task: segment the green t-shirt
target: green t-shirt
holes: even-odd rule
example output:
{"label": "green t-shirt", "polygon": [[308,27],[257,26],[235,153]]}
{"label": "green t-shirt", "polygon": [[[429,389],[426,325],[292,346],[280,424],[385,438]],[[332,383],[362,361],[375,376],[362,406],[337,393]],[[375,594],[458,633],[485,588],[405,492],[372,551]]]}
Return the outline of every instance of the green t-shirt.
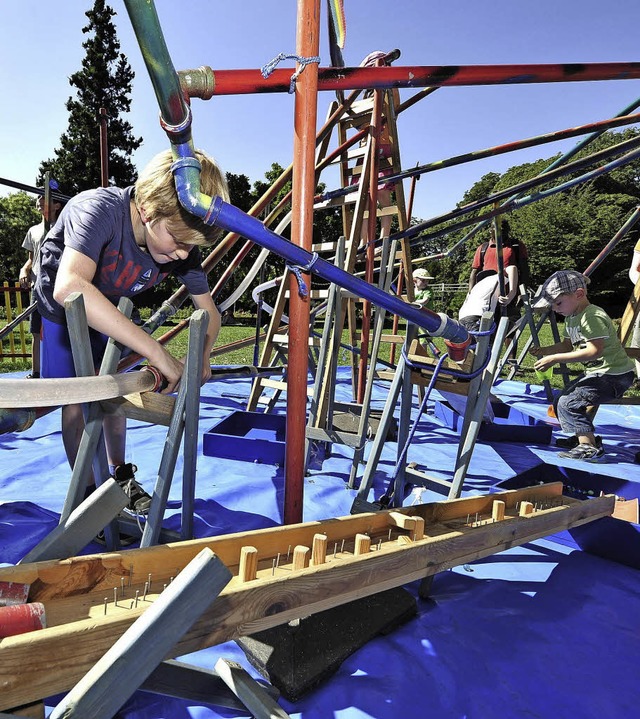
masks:
{"label": "green t-shirt", "polygon": [[416,303],[420,303],[421,307],[426,308],[430,306],[431,300],[433,296],[433,292],[430,288],[426,288],[415,292],[414,301]]}
{"label": "green t-shirt", "polygon": [[564,336],[570,339],[574,349],[580,349],[586,347],[586,341],[595,340],[604,340],[603,355],[595,360],[583,363],[587,374],[595,373],[600,374],[608,373],[616,375],[635,370],[634,362],[628,357],[617,335],[611,319],[602,308],[589,304],[583,311],[575,315],[566,317],[564,328]]}

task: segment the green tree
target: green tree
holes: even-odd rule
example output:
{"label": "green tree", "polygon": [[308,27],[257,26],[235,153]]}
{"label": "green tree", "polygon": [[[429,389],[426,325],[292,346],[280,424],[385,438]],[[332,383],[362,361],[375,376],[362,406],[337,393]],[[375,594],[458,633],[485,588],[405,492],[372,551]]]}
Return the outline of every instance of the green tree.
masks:
{"label": "green tree", "polygon": [[142,144],[142,138],[134,137],[131,124],[122,116],[130,111],[131,101],[130,96],[134,74],[124,54],[120,52],[120,45],[112,19],[117,13],[103,0],[95,0],[93,8],[85,13],[90,21],[81,31],[89,37],[82,43],[86,51],[81,70],[69,77],[70,85],[76,89],[76,97],[70,97],[66,104],[69,114],[68,128],[60,139],[61,146],[54,151],[55,157],[41,163],[37,183],[41,184],[44,173],[48,171],[57,179],[63,192],[70,195],[99,186],[101,182],[100,147],[100,108],[106,108],[108,120],[108,171],[110,185],[127,186],[136,180],[136,171],[130,159],[131,154]]}
{"label": "green tree", "polygon": [[20,268],[27,259],[27,253],[21,246],[29,227],[41,221],[41,216],[35,208],[33,198],[25,192],[18,192],[5,197],[0,197],[0,280],[9,282],[11,285],[18,280]]}

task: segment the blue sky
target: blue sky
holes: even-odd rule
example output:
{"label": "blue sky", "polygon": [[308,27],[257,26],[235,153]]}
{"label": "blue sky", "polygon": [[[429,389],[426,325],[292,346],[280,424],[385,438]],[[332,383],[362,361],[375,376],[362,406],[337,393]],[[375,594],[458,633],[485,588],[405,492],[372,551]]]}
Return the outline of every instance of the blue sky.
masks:
{"label": "blue sky", "polygon": [[[420,0],[345,0],[347,36],[344,53],[346,65],[357,65],[371,50],[400,48],[402,55],[397,64],[421,65],[640,61],[640,3],[636,0],[539,0],[535,3],[512,0],[450,0],[446,3]],[[35,0],[3,1],[0,31],[0,92],[4,100],[0,125],[0,176],[33,185],[41,160],[51,157],[67,124],[66,100],[72,93],[67,78],[81,67],[85,11],[93,5],[90,0],[66,0],[56,3]],[[398,124],[401,156],[404,168],[486,147],[611,117],[640,96],[640,80],[602,82],[442,88],[401,115]],[[231,3],[218,0],[156,0],[156,7],[176,70],[208,65],[216,69],[259,68],[281,52],[295,53],[296,0],[237,0]],[[194,143],[216,157],[225,170],[261,179],[274,160],[286,167],[292,160],[293,97],[287,94],[255,95],[194,100]],[[414,214],[426,218],[453,208],[473,182],[489,171],[501,172],[514,165],[538,159],[574,146],[574,139],[426,174],[417,185]],[[136,73],[130,122],[145,142],[133,159],[139,167],[169,143],[159,125],[157,104],[122,0],[112,0],[121,47]],[[321,65],[330,65],[326,26],[326,5],[322,0]],[[322,125],[333,93],[322,92],[318,101],[318,125]],[[323,177],[329,188],[336,187],[337,177],[329,174]],[[401,90],[402,100],[414,92]],[[12,191],[0,186],[0,195]]]}

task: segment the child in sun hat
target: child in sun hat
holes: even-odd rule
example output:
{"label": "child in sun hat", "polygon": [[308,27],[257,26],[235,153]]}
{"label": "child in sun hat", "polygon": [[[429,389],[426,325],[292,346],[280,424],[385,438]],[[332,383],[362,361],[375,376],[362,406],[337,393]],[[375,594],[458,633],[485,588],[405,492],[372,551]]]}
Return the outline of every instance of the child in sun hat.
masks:
{"label": "child in sun hat", "polygon": [[628,356],[617,335],[611,319],[603,309],[590,303],[587,294],[588,278],[575,270],[562,270],[554,273],[546,280],[533,302],[533,308],[550,308],[565,317],[564,334],[562,341],[547,347],[532,347],[530,351],[537,359],[533,367],[541,373],[557,364],[580,362],[584,364],[584,373],[564,390],[555,401],[554,407],[563,432],[572,435],[565,443],[569,451],[559,453],[559,457],[588,461],[596,460],[604,455],[604,450],[594,433],[594,425],[587,409],[605,401],[621,397],[635,380],[634,364]]}
{"label": "child in sun hat", "polygon": [[413,272],[414,290],[415,288],[414,299],[414,303],[418,305],[422,308],[430,308],[430,304],[433,297],[433,290],[429,287],[429,283],[433,278],[425,268],[419,268]]}

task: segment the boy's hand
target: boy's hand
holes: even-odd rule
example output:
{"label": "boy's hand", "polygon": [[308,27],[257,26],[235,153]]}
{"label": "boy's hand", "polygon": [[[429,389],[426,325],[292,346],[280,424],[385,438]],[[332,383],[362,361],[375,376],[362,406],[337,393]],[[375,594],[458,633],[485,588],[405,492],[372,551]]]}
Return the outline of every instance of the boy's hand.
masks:
{"label": "boy's hand", "polygon": [[534,364],[534,370],[541,372],[544,372],[550,368],[557,363],[554,355],[550,355],[537,360]]}
{"label": "boy's hand", "polygon": [[169,394],[175,392],[182,376],[184,367],[181,361],[176,359],[165,350],[161,356],[153,362],[154,366],[160,371],[166,380],[167,386],[160,392],[163,394]]}

